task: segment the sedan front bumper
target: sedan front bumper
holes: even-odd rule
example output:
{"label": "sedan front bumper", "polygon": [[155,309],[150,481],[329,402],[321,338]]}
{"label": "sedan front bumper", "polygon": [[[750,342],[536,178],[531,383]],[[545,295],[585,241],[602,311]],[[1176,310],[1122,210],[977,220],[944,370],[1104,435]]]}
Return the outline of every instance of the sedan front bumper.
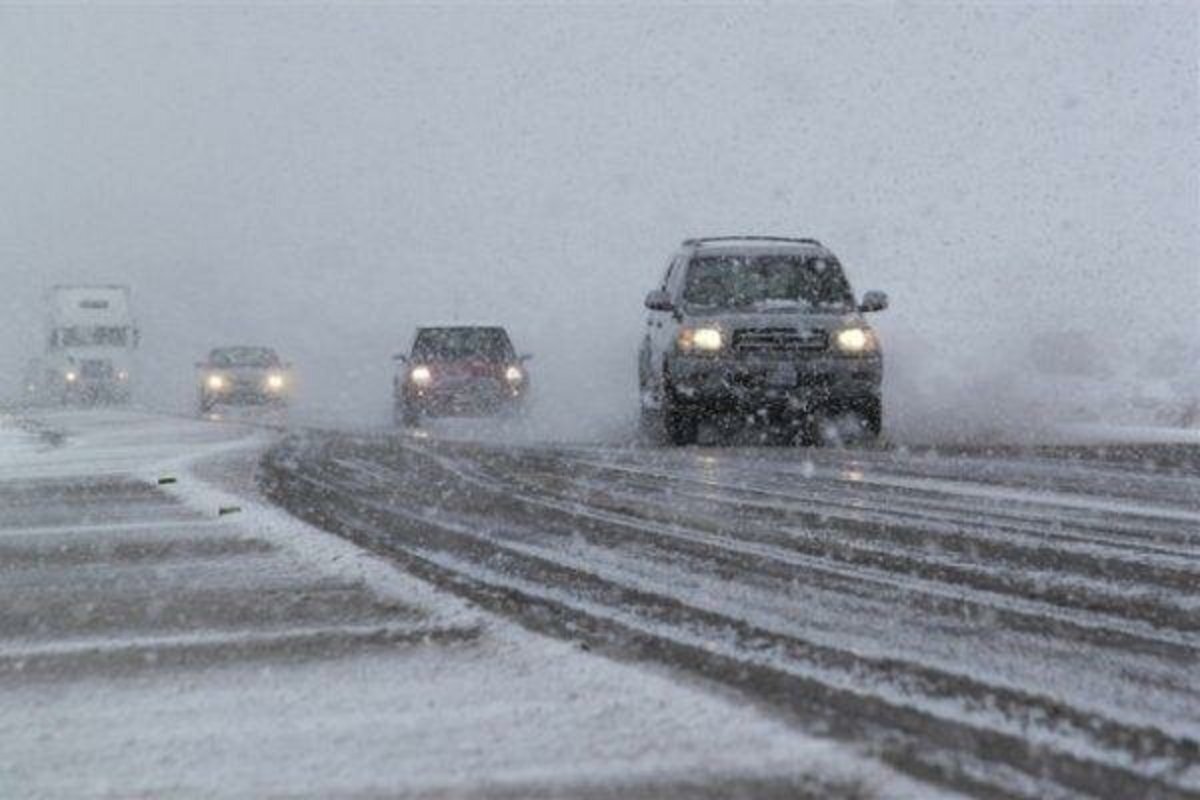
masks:
{"label": "sedan front bumper", "polygon": [[409,409],[428,416],[472,416],[496,414],[521,406],[526,394],[524,387],[518,389],[498,383],[487,382],[453,387],[435,387],[420,389],[409,387],[403,393],[402,404]]}

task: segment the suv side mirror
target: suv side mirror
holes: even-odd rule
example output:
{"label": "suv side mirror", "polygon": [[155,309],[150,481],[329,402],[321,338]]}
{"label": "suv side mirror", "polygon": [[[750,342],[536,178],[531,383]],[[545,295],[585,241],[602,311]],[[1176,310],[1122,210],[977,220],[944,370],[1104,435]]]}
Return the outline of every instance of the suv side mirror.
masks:
{"label": "suv side mirror", "polygon": [[401,353],[397,353],[392,356],[392,359],[397,362],[406,363],[408,360],[408,355]]}
{"label": "suv side mirror", "polygon": [[654,311],[669,312],[674,310],[674,304],[668,292],[660,289],[650,292],[645,299],[645,307]]}
{"label": "suv side mirror", "polygon": [[869,291],[864,294],[858,310],[865,313],[885,310],[889,304],[889,300],[886,293],[879,291]]}
{"label": "suv side mirror", "polygon": [[519,363],[524,363],[533,360],[534,356],[531,354],[520,354],[517,359]]}

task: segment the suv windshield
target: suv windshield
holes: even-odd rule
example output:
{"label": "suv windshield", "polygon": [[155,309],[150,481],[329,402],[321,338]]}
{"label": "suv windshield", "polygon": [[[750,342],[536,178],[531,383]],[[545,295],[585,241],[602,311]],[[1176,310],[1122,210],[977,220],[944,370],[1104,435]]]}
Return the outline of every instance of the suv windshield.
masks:
{"label": "suv windshield", "polygon": [[471,359],[481,359],[491,361],[511,361],[515,355],[506,331],[500,328],[431,328],[420,331],[413,346],[413,359],[424,361],[447,361]]}
{"label": "suv windshield", "polygon": [[713,310],[734,309],[752,311],[790,310],[798,308],[845,311],[853,307],[854,301],[849,285],[839,264],[825,255],[772,254],[703,256],[693,259],[688,270],[683,298],[686,305],[694,309]]}
{"label": "suv windshield", "polygon": [[225,367],[247,366],[252,367],[275,367],[279,365],[279,358],[273,350],[267,348],[247,347],[214,350],[210,355],[210,362],[212,366]]}

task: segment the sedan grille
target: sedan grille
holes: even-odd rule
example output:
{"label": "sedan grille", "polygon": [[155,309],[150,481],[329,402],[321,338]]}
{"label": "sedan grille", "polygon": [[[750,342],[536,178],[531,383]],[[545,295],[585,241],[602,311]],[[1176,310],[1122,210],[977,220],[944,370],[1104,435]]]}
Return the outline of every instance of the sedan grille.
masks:
{"label": "sedan grille", "polygon": [[84,360],[80,362],[80,373],[83,378],[93,380],[107,380],[112,378],[114,373],[113,367],[111,361],[101,360]]}
{"label": "sedan grille", "polygon": [[817,351],[826,349],[829,337],[825,331],[813,329],[805,330],[793,328],[760,328],[739,330],[734,332],[732,343],[733,350],[740,353],[786,353],[802,351]]}

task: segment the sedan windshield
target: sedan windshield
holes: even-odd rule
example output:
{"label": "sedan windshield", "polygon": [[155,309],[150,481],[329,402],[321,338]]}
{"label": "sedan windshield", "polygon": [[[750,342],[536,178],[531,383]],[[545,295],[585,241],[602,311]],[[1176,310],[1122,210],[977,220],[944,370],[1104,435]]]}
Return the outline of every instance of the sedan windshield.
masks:
{"label": "sedan windshield", "polygon": [[278,367],[280,362],[277,354],[269,348],[247,347],[239,347],[214,350],[210,355],[210,362],[212,366],[221,367]]}
{"label": "sedan windshield", "polygon": [[733,309],[755,311],[790,310],[798,308],[843,311],[853,307],[853,296],[840,265],[832,258],[789,254],[704,256],[694,259],[689,266],[684,293],[684,302],[693,309],[716,310]]}
{"label": "sedan windshield", "polygon": [[418,335],[413,348],[413,358],[422,361],[447,361],[475,359],[499,362],[512,360],[514,356],[512,345],[505,331],[501,328],[431,328],[422,330]]}

